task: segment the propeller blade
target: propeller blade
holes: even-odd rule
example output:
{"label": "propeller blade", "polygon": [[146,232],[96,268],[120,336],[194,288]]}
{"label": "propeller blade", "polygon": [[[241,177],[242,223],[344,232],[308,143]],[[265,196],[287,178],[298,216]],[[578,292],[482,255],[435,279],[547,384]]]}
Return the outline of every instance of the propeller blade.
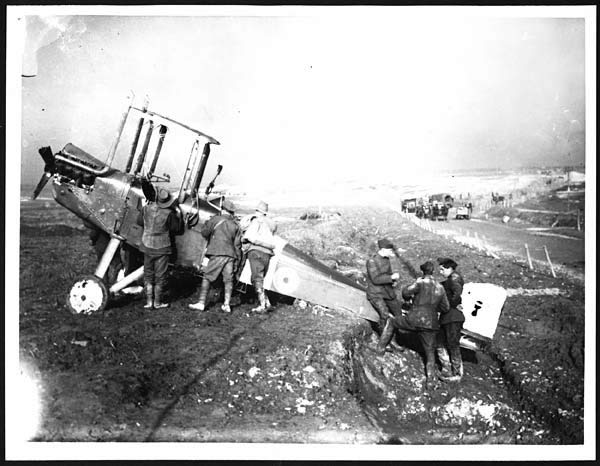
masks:
{"label": "propeller blade", "polygon": [[55,157],[53,154],[50,146],[46,146],[39,149],[38,151],[43,160],[44,160],[45,166],[44,170],[47,172],[54,172]]}
{"label": "propeller blade", "polygon": [[45,172],[42,176],[35,189],[32,195],[31,200],[35,200],[41,192],[47,183],[50,178],[52,177],[52,173],[48,172]]}

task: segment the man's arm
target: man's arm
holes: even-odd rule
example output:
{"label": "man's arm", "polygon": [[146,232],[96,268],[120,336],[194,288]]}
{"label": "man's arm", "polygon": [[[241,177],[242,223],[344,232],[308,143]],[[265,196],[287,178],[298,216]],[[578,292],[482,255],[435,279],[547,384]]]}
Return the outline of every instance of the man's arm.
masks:
{"label": "man's arm", "polygon": [[409,285],[405,286],[402,290],[402,295],[403,299],[408,300],[410,299],[417,294],[421,280],[420,278],[416,280],[416,281]]}
{"label": "man's arm", "polygon": [[215,217],[213,216],[205,222],[202,226],[200,230],[200,232],[205,239],[210,239],[211,233],[212,235],[214,219]]}
{"label": "man's arm", "polygon": [[463,282],[460,276],[454,274],[450,277],[449,282],[448,291],[447,295],[450,306],[456,307],[462,303],[462,299],[461,297],[463,289]]}
{"label": "man's arm", "polygon": [[184,230],[184,224],[182,215],[180,210],[177,208],[176,210],[172,210],[169,215],[168,222],[168,226],[170,234],[179,235],[183,234]]}
{"label": "man's arm", "polygon": [[277,225],[274,221],[269,219],[269,225],[272,233],[275,234],[276,234],[277,230]]}
{"label": "man's arm", "polygon": [[442,314],[443,314],[447,313],[450,309],[450,304],[445,292],[442,288],[443,294],[441,295],[441,299],[438,305],[438,311]]}
{"label": "man's arm", "polygon": [[236,258],[237,264],[238,266],[241,262],[242,254],[242,231],[240,226],[236,224],[236,233],[234,239],[234,249],[236,254]]}

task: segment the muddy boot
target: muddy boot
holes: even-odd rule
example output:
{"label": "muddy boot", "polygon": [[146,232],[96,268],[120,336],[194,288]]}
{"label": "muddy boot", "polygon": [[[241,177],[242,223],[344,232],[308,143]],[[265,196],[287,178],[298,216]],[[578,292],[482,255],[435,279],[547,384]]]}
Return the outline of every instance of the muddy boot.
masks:
{"label": "muddy boot", "polygon": [[450,377],[446,378],[446,381],[451,382],[460,382],[462,378],[463,372],[463,367],[462,358],[460,352],[460,348],[456,348],[451,353],[452,368]]}
{"label": "muddy boot", "polygon": [[425,383],[426,390],[432,390],[438,388],[438,380],[436,372],[435,362],[433,360],[426,363],[426,385]]}
{"label": "muddy boot", "polygon": [[448,377],[452,376],[452,371],[450,362],[450,358],[447,349],[444,347],[437,347],[436,350],[438,358],[442,366],[440,376],[439,375],[440,380],[446,381]]}
{"label": "muddy boot", "polygon": [[190,304],[187,306],[191,309],[199,311],[204,311],[205,309],[208,293],[210,289],[210,281],[204,278],[201,283],[200,294],[198,303]]}
{"label": "muddy boot", "polygon": [[460,359],[457,364],[456,367],[457,375],[459,375],[462,379],[462,377],[464,374],[463,364],[462,359]]}
{"label": "muddy boot", "polygon": [[405,351],[405,347],[402,346],[396,341],[395,334],[390,341],[390,346],[393,351],[397,352],[402,353]]}
{"label": "muddy boot", "polygon": [[145,286],[146,299],[146,303],[143,307],[145,308],[143,309],[149,309],[153,308],[154,304],[154,286],[151,284],[146,283]]}
{"label": "muddy boot", "polygon": [[393,319],[389,318],[387,321],[383,330],[377,346],[377,352],[381,354],[385,353],[385,350],[388,344],[394,335],[395,331],[395,327],[394,324]]}
{"label": "muddy boot", "polygon": [[255,313],[265,313],[267,310],[266,296],[263,288],[261,284],[255,284],[255,288],[256,292],[259,302],[259,306],[255,307],[251,311]]}
{"label": "muddy boot", "polygon": [[164,287],[163,289],[163,285],[155,285],[154,290],[154,309],[161,309],[168,308],[170,304],[162,302],[163,293]]}
{"label": "muddy boot", "polygon": [[229,313],[231,312],[230,303],[232,293],[233,289],[233,283],[231,282],[227,282],[225,283],[224,284],[224,302],[222,306],[221,307],[222,311]]}

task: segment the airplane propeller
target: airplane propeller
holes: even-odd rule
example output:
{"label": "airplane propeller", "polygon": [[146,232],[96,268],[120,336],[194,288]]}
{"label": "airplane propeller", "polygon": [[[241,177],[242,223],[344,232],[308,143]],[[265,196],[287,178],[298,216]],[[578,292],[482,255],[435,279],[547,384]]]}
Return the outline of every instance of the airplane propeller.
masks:
{"label": "airplane propeller", "polygon": [[55,171],[55,158],[50,147],[49,146],[45,147],[41,147],[38,151],[45,163],[44,172],[33,193],[31,199],[35,200],[41,192],[49,180],[53,175]]}

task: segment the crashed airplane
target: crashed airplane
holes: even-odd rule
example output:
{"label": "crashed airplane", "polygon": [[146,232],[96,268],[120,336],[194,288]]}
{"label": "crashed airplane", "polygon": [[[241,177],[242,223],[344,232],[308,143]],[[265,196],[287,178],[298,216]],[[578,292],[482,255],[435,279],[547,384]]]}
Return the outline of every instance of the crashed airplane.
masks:
{"label": "crashed airplane", "polygon": [[[40,147],[39,152],[45,163],[44,174],[35,189],[32,198],[36,198],[51,178],[54,200],[83,220],[86,226],[104,236],[106,247],[99,255],[99,261],[93,274],[81,277],[72,284],[67,296],[67,306],[75,314],[90,315],[104,310],[111,296],[139,280],[143,275],[143,266],[139,266],[139,251],[143,230],[137,221],[144,203],[153,196],[152,182],[170,182],[170,175],[157,176],[155,172],[165,141],[172,127],[184,131],[190,141],[191,147],[186,169],[178,191],[173,193],[178,199],[178,208],[186,223],[185,233],[175,238],[176,251],[173,264],[200,270],[206,248],[206,241],[199,231],[203,222],[220,211],[224,196],[210,196],[215,182],[223,167],[219,165],[215,177],[201,188],[212,145],[220,145],[216,139],[183,123],[149,110],[147,101],[140,107],[133,106],[133,98],[119,124],[116,136],[104,163],[71,143],[55,154],[50,147]],[[364,287],[299,250],[280,237],[276,237],[276,247],[264,283],[265,289],[333,309],[346,310],[370,321],[379,321],[379,316],[367,300]],[[465,312],[467,319],[461,343],[464,347],[476,349],[490,341],[493,336],[506,294],[502,295],[502,289],[488,284],[466,284],[465,291],[467,302],[476,312]],[[120,170],[112,166],[125,127],[131,115],[140,115],[124,169]],[[124,256],[123,272],[119,276],[107,274],[117,254]],[[247,261],[239,279],[242,283],[250,284],[249,262]]]}
{"label": "crashed airplane", "polygon": [[[36,198],[51,177],[53,197],[60,204],[81,218],[88,227],[97,229],[108,235],[110,239],[93,274],[79,279],[70,288],[67,299],[68,309],[77,314],[92,314],[103,310],[111,295],[123,289],[142,277],[143,266],[130,271],[127,263],[125,277],[106,285],[104,278],[113,259],[121,247],[137,250],[141,245],[142,227],[136,223],[144,202],[152,192],[148,183],[171,181],[168,175],[158,176],[154,173],[170,126],[174,124],[191,135],[192,145],[185,174],[176,196],[186,225],[184,234],[176,238],[176,256],[173,262],[177,265],[200,268],[206,247],[206,241],[199,231],[203,222],[221,211],[222,196],[210,197],[216,176],[202,190],[201,186],[212,145],[220,145],[216,139],[184,124],[149,110],[146,101],[141,109],[132,103],[122,117],[116,139],[111,148],[106,162],[102,162],[71,143],[54,155],[50,147],[42,147],[39,152],[45,163],[44,173],[33,194]],[[289,244],[282,237],[276,237],[277,246],[265,282],[265,289],[334,309],[343,309],[369,320],[377,320],[378,316],[366,299],[364,288]],[[140,116],[125,168],[121,171],[111,166],[126,123],[133,111]],[[250,284],[249,262],[239,277],[243,283]],[[219,165],[217,176],[223,168]]]}

